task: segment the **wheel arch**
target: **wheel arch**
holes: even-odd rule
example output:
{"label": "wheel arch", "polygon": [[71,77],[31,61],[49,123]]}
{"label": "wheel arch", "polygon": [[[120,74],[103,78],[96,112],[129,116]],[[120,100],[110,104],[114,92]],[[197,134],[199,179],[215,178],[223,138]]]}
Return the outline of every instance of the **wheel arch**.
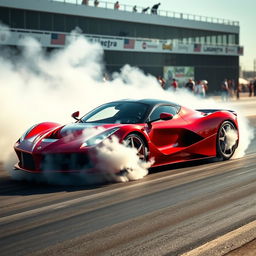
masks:
{"label": "wheel arch", "polygon": [[43,123],[39,123],[33,126],[29,129],[27,131],[26,135],[23,137],[27,139],[28,138],[40,133],[44,131],[46,131],[50,129],[56,128],[60,126],[60,124],[52,122],[41,122]]}

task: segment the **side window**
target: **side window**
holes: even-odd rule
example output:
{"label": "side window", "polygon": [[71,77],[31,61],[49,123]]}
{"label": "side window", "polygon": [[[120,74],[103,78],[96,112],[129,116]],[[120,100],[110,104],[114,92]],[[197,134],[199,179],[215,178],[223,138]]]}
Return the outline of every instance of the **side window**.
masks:
{"label": "side window", "polygon": [[173,115],[176,115],[177,114],[177,110],[174,106],[166,105],[163,105],[156,107],[151,114],[149,120],[150,118],[150,121],[156,120],[160,118],[160,114],[164,112],[165,113],[169,113]]}

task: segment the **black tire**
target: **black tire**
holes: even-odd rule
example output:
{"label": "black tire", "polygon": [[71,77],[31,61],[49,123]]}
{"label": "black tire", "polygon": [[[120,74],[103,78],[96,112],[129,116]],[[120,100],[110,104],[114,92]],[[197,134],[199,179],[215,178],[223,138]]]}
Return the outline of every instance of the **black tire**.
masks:
{"label": "black tire", "polygon": [[[231,158],[235,152],[236,149],[238,145],[238,131],[236,127],[232,122],[228,121],[224,121],[221,125],[218,132],[217,137],[217,143],[216,147],[217,153],[217,158],[221,159],[222,160],[227,160]],[[230,138],[230,137],[228,132],[232,130],[235,131],[237,134],[237,139],[236,139],[234,135],[234,138]],[[237,141],[230,141],[232,140],[236,140]]]}

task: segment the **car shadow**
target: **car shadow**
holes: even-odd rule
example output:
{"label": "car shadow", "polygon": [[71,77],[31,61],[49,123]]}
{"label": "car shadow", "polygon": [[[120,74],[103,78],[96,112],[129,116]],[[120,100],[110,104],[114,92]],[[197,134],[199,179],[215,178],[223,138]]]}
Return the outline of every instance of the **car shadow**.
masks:
{"label": "car shadow", "polygon": [[219,162],[220,161],[218,158],[214,157],[212,158],[202,159],[198,160],[194,160],[186,162],[175,163],[167,165],[151,168],[149,170],[149,174],[157,173],[162,172],[169,170],[174,170],[186,168],[191,167],[207,165],[215,162]]}
{"label": "car shadow", "polygon": [[110,184],[109,182],[102,182],[94,183],[90,184],[81,182],[78,184],[77,179],[72,184],[72,176],[70,179],[66,174],[64,179],[69,179],[69,182],[63,182],[63,184],[59,182],[54,183],[53,179],[50,183],[49,180],[37,179],[33,177],[27,177],[24,179],[17,179],[17,177],[14,178],[9,175],[6,175],[0,179],[0,196],[17,196],[15,195],[26,196],[40,194],[48,194],[62,192],[70,192],[79,191],[92,190],[104,187]]}
{"label": "car shadow", "polygon": [[[16,195],[25,196],[41,194],[48,194],[62,192],[71,192],[78,191],[93,190],[109,186],[115,184],[116,182],[105,180],[89,180],[91,181],[83,180],[83,176],[74,176],[66,174],[64,175],[60,175],[44,178],[40,177],[37,175],[19,176],[21,177],[16,176],[12,177],[9,175],[0,178],[0,196],[18,196]],[[149,175],[151,174],[163,172],[169,170],[177,170],[189,167],[206,165],[220,160],[213,158],[208,158],[210,159],[196,160],[187,162],[179,163],[172,164],[159,167],[149,168]],[[143,183],[143,180],[138,181]]]}

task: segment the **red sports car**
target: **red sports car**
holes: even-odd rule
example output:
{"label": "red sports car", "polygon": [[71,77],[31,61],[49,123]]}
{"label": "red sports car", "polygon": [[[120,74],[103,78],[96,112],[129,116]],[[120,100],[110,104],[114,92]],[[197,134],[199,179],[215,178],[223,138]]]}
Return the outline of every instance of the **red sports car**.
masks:
{"label": "red sports car", "polygon": [[94,170],[95,164],[95,157],[97,149],[106,139],[116,135],[120,142],[125,142],[127,146],[135,147],[141,160],[146,161],[154,157],[154,167],[168,164],[212,157],[217,157],[224,160],[230,159],[238,146],[238,125],[236,113],[232,111],[211,109],[205,110],[193,110],[168,101],[148,99],[141,100],[124,100],[107,103],[98,107],[79,119],[79,112],[75,112],[72,117],[76,119],[75,123],[64,125],[50,122],[46,122],[35,125],[25,132],[15,144],[15,150],[19,160],[14,169],[34,173],[39,173],[43,171],[56,172],[81,172],[85,170]]}

